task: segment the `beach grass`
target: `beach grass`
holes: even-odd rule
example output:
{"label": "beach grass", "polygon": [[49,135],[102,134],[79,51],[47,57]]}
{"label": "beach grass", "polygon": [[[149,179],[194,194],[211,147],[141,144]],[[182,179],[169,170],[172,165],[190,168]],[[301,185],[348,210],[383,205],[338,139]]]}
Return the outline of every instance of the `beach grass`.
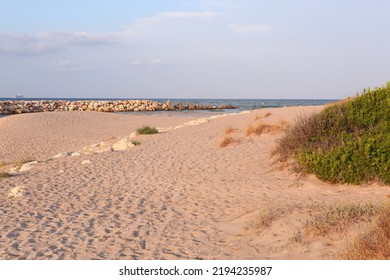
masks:
{"label": "beach grass", "polygon": [[274,205],[272,204],[267,207],[261,211],[261,212],[257,217],[247,228],[247,230],[251,230],[259,233],[272,225],[272,223],[285,216],[291,213],[294,209],[294,207],[290,206],[278,205]]}
{"label": "beach grass", "polygon": [[285,124],[281,124],[283,123],[276,125],[266,124],[260,123],[255,126],[251,125],[248,126],[246,135],[249,136],[255,134],[253,135],[259,136],[263,134],[264,133],[271,133],[278,132],[282,130]]}
{"label": "beach grass", "polygon": [[238,129],[232,128],[233,127],[228,127],[225,131],[225,135],[234,133],[238,132]]}
{"label": "beach grass", "polygon": [[220,145],[221,148],[227,147],[228,145],[236,143],[237,144],[241,142],[239,140],[232,137],[229,137],[225,136],[221,142]]}
{"label": "beach grass", "polygon": [[159,133],[158,129],[154,127],[147,126],[143,126],[143,127],[137,129],[137,133],[141,135],[146,134],[155,134]]}
{"label": "beach grass", "polygon": [[305,234],[311,236],[325,236],[331,233],[336,232],[341,233],[348,229],[348,227],[354,223],[361,221],[367,220],[369,218],[374,216],[381,207],[376,207],[370,203],[362,204],[364,205],[351,203],[349,204],[342,204],[327,206],[323,209],[311,219],[306,221],[304,229]]}
{"label": "beach grass", "polygon": [[256,115],[255,117],[255,121],[260,120],[263,118],[259,115]]}
{"label": "beach grass", "polygon": [[368,259],[381,260],[390,260],[390,204],[388,203],[378,211],[377,219],[373,227],[366,233],[361,235],[356,238],[348,249],[343,252],[340,256],[341,259],[356,260],[364,260]]}

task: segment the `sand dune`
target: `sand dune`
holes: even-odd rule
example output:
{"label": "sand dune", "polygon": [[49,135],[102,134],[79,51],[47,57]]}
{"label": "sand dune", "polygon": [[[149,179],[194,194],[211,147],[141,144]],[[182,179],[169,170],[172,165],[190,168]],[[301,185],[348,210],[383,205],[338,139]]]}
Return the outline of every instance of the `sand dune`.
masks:
{"label": "sand dune", "polygon": [[[133,137],[142,143],[126,150],[62,157],[35,164],[33,168],[16,176],[0,179],[0,259],[297,259],[333,259],[348,243],[351,235],[363,230],[364,225],[357,225],[347,233],[302,240],[298,237],[306,221],[318,206],[336,203],[354,202],[360,203],[369,201],[375,203],[383,201],[390,192],[386,186],[356,187],[323,183],[311,176],[302,177],[271,164],[270,153],[281,131],[246,136],[248,126],[257,122],[273,125],[292,122],[298,114],[320,111],[324,107],[293,107],[289,108],[258,110],[243,114],[211,118],[194,125],[193,118],[118,115],[99,113],[45,113],[20,115],[0,119],[0,161],[16,161],[28,154],[39,160],[51,157],[60,152],[75,152],[95,143],[127,137],[139,127],[147,124],[166,129],[160,134]],[[221,149],[220,144],[227,128],[236,129],[229,135],[238,141]],[[7,197],[11,190],[19,186],[23,191],[21,196]]]}

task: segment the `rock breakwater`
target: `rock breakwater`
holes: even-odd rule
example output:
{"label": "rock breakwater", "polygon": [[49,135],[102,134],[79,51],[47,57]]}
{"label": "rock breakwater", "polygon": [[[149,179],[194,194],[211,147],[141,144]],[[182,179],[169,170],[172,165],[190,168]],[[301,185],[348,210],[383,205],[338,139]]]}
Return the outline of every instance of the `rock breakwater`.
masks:
{"label": "rock breakwater", "polygon": [[0,101],[0,114],[15,114],[40,112],[61,111],[86,111],[109,112],[122,112],[155,111],[191,110],[202,110],[225,109],[235,109],[235,107],[231,105],[220,105],[216,106],[200,104],[194,104],[190,102],[184,104],[181,102],[174,104],[169,100],[164,103],[151,100],[120,100],[114,101],[80,100],[76,101],[56,100],[35,100],[31,101],[19,100],[10,100],[8,101]]}

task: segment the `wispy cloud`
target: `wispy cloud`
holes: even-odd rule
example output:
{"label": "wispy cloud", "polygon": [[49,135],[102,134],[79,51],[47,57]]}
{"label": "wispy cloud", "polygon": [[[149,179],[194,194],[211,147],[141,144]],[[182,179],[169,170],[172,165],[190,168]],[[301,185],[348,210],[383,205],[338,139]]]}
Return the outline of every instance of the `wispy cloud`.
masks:
{"label": "wispy cloud", "polygon": [[88,66],[78,62],[71,60],[65,59],[63,60],[59,60],[55,66],[55,71],[58,72],[79,72],[89,70],[92,68]]}
{"label": "wispy cloud", "polygon": [[152,59],[150,62],[151,65],[158,65],[162,63],[162,60],[160,59]]}
{"label": "wispy cloud", "polygon": [[162,60],[158,58],[150,60],[149,61],[141,60],[135,60],[131,61],[131,64],[134,65],[158,65],[162,64]]}
{"label": "wispy cloud", "polygon": [[149,28],[156,25],[166,22],[174,20],[178,20],[201,19],[211,19],[220,15],[218,13],[207,11],[205,12],[170,12],[160,13],[156,15],[151,17],[147,17],[139,19],[133,24],[126,26],[125,30],[120,34],[125,35],[136,35],[144,33]]}
{"label": "wispy cloud", "polygon": [[229,26],[232,31],[236,33],[243,34],[252,34],[259,33],[267,31],[271,29],[271,26],[262,24],[233,24]]}
{"label": "wispy cloud", "polygon": [[213,12],[167,12],[161,14],[160,17],[169,18],[214,18],[218,16],[220,14]]}
{"label": "wispy cloud", "polygon": [[0,53],[10,54],[27,55],[48,53],[51,52],[56,51],[61,47],[54,43],[49,40],[45,40],[41,34],[28,34],[6,33],[0,33]]}
{"label": "wispy cloud", "polygon": [[55,31],[57,32],[43,32],[30,34],[10,33],[0,33],[0,53],[19,55],[35,55],[44,54],[61,50],[68,46],[77,45],[99,45],[111,43],[114,37],[114,34],[97,34],[82,32]]}
{"label": "wispy cloud", "polygon": [[148,17],[139,19],[132,24],[119,31],[103,33],[95,33],[64,31],[42,32],[28,34],[26,33],[8,33],[0,32],[0,54],[25,55],[40,55],[63,50],[72,46],[94,46],[114,43],[123,41],[127,38],[147,32],[154,26],[168,21],[177,20],[200,19],[210,19],[218,16],[218,13],[210,12],[167,12],[160,13],[152,17]]}

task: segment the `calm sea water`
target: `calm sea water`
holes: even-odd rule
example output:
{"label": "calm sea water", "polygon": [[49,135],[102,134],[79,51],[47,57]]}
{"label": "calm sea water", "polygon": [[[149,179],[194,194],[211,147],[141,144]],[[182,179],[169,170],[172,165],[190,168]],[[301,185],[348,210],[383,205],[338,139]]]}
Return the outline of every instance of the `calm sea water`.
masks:
{"label": "calm sea water", "polygon": [[[302,106],[323,105],[337,101],[332,99],[170,99],[172,103],[176,104],[180,102],[187,104],[188,101],[194,104],[199,104],[216,106],[221,105],[232,105],[238,108],[236,109],[223,110],[189,111],[166,111],[144,112],[126,112],[121,114],[154,115],[164,115],[187,116],[201,116],[222,113],[231,113],[264,108],[273,108],[295,106]],[[24,100],[28,101],[37,100],[66,100],[70,101],[81,100],[119,100],[117,99],[110,98],[104,99],[94,99],[88,98],[84,99],[68,98],[67,99],[61,98],[46,99],[42,98],[26,98],[20,99],[0,98],[0,100]],[[152,99],[152,100],[165,103],[168,99]],[[143,98],[131,98],[134,99],[145,99]]]}

